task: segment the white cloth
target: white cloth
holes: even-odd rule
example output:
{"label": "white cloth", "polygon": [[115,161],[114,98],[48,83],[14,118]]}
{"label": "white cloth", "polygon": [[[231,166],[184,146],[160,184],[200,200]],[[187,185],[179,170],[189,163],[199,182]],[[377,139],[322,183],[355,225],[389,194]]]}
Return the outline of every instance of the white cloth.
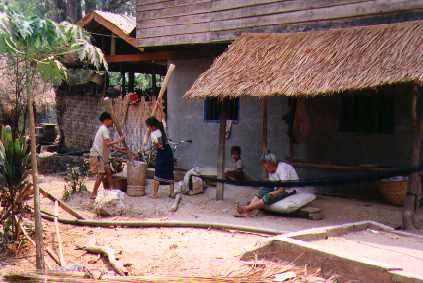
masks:
{"label": "white cloth", "polygon": [[242,170],[243,168],[242,160],[240,158],[238,161],[234,162],[234,168],[238,170]]}
{"label": "white cloth", "polygon": [[[269,173],[269,180],[272,181],[276,182],[281,181],[294,181],[299,179],[298,175],[295,169],[295,168],[288,164],[283,162],[279,162],[276,171],[273,173]],[[294,190],[294,188],[290,188],[292,189],[287,189],[288,193]]]}
{"label": "white cloth", "polygon": [[[269,180],[277,182],[278,181],[294,181],[299,180],[299,178],[295,168],[288,164],[280,161],[275,172],[273,173],[269,173]],[[302,192],[307,192],[312,193],[315,191],[314,187],[293,187],[295,188],[290,188],[286,191],[291,192],[295,190],[297,193]]]}
{"label": "white cloth", "polygon": [[269,180],[272,181],[284,181],[299,180],[298,175],[296,171],[292,166],[288,164],[283,162],[279,162],[276,171],[273,173],[269,173]]}
{"label": "white cloth", "polygon": [[155,144],[162,143],[162,134],[160,130],[158,129],[157,129],[152,132],[151,133],[150,135],[152,143]]}
{"label": "white cloth", "polygon": [[98,156],[100,156],[104,159],[105,157],[109,157],[104,155],[108,155],[108,150],[104,150],[104,140],[109,139],[110,139],[111,135],[110,131],[105,125],[101,125],[98,130],[95,136],[93,144],[91,150],[91,154]]}

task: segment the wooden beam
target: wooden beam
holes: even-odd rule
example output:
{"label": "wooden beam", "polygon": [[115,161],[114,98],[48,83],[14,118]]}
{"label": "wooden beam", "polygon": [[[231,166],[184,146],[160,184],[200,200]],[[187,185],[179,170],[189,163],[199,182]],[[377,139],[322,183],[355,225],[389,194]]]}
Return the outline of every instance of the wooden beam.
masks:
{"label": "wooden beam", "polygon": [[80,214],[65,203],[52,195],[48,192],[44,190],[41,188],[39,188],[40,193],[45,197],[49,199],[53,202],[55,202],[57,201],[59,206],[68,213],[73,216],[77,218],[77,219],[84,220],[85,218]]}
{"label": "wooden beam", "polygon": [[[413,133],[411,149],[411,167],[416,167],[420,166],[421,160],[421,147],[423,139],[423,113],[420,111],[423,105],[417,85],[413,88],[412,101],[412,110],[416,112],[412,114],[413,120],[416,119],[416,121],[412,121],[412,126],[414,133]],[[408,230],[417,230],[415,216],[421,194],[421,178],[419,172],[415,172],[408,177],[408,190],[406,198],[404,202],[403,215],[403,229]]]}
{"label": "wooden beam", "polygon": [[[224,103],[222,100],[220,105],[221,109],[220,117],[219,134],[218,153],[217,168],[217,178],[220,179],[224,179],[225,160],[226,132],[226,115],[225,110]],[[217,182],[217,186],[216,195],[216,199],[217,201],[225,199],[224,198],[224,183]]]}
{"label": "wooden beam", "polygon": [[160,51],[156,52],[147,52],[138,54],[134,54],[112,55],[106,55],[105,57],[106,61],[110,64],[115,63],[123,63],[136,62],[151,61],[155,60],[156,61],[162,61],[167,60],[172,53],[173,52],[163,51]]}

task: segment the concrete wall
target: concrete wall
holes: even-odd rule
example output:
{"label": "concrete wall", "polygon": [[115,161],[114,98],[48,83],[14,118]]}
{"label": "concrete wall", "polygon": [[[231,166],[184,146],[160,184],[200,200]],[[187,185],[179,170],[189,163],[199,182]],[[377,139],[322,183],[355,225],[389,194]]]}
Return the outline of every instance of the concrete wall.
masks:
{"label": "concrete wall", "polygon": [[[341,97],[327,97],[311,98],[307,100],[307,107],[312,126],[312,132],[306,143],[295,146],[295,158],[310,161],[356,165],[371,164],[379,164],[401,166],[407,165],[410,157],[411,136],[410,117],[410,97],[405,89],[398,89],[395,99],[395,128],[393,134],[367,134],[347,133],[339,131],[339,122]],[[175,60],[170,62],[177,66],[176,71],[168,89],[168,122],[169,134],[172,139],[192,139],[194,144],[181,146],[177,151],[178,165],[184,168],[191,168],[195,166],[216,166],[217,160],[218,133],[219,127],[218,123],[204,122],[204,100],[187,100],[182,97],[199,75],[208,68],[212,61],[211,59],[197,59],[193,60]],[[259,100],[253,98],[240,98],[240,118],[239,123],[233,125],[231,135],[227,143],[227,165],[230,161],[229,150],[232,145],[238,145],[242,146],[244,164],[249,175],[260,176],[261,171],[259,162],[261,135],[261,112]],[[288,155],[289,142],[287,135],[287,125],[281,118],[288,112],[287,98],[281,97],[274,97],[269,100],[269,149],[276,153],[281,160]],[[336,172],[316,170],[301,170],[301,176],[322,175],[328,175]]]}
{"label": "concrete wall", "polygon": [[[215,167],[217,163],[217,154],[219,123],[204,122],[204,100],[187,100],[182,97],[198,76],[208,68],[213,60],[209,59],[196,59],[194,60],[178,60],[172,61],[177,67],[168,89],[168,122],[169,136],[173,139],[192,139],[194,143],[179,147],[177,152],[178,166],[185,168],[190,168],[197,166]],[[260,156],[261,128],[261,113],[259,100],[252,98],[240,98],[240,116],[239,123],[233,124],[230,137],[227,141],[227,165],[230,161],[230,146],[235,145],[241,146],[243,153],[243,158],[246,169],[249,175],[259,176],[261,171],[259,161]],[[282,158],[287,155],[288,144],[286,124],[281,118],[287,111],[287,98],[273,98],[269,100],[269,148]]]}

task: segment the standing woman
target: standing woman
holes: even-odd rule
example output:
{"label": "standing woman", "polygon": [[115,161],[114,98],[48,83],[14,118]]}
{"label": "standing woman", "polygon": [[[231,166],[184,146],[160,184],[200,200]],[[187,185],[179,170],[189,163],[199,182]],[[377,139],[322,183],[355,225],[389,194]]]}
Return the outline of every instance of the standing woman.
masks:
{"label": "standing woman", "polygon": [[153,198],[158,198],[158,192],[160,185],[169,185],[170,187],[169,197],[175,197],[174,188],[174,160],[172,151],[168,143],[168,140],[162,123],[154,117],[150,117],[145,122],[147,127],[149,128],[151,132],[150,136],[152,144],[157,150],[157,154],[155,164],[155,173],[153,185]]}

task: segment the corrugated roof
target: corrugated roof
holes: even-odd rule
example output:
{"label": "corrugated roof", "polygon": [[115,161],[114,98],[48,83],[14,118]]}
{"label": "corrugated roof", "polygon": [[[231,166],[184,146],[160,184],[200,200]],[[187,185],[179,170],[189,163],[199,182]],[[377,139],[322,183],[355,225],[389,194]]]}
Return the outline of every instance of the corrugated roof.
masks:
{"label": "corrugated roof", "polygon": [[261,97],[266,96],[310,96],[339,93],[349,90],[356,90],[372,88],[384,85],[408,82],[423,83],[423,21],[417,21],[397,24],[368,26],[313,32],[274,34],[244,34],[231,45],[228,50],[215,60],[210,69],[199,77],[185,96],[186,98],[253,96]]}
{"label": "corrugated roof", "polygon": [[123,15],[114,13],[97,10],[93,12],[99,15],[108,21],[116,26],[124,32],[129,35],[130,34],[135,30],[136,26],[136,18],[132,16],[127,15]]}

